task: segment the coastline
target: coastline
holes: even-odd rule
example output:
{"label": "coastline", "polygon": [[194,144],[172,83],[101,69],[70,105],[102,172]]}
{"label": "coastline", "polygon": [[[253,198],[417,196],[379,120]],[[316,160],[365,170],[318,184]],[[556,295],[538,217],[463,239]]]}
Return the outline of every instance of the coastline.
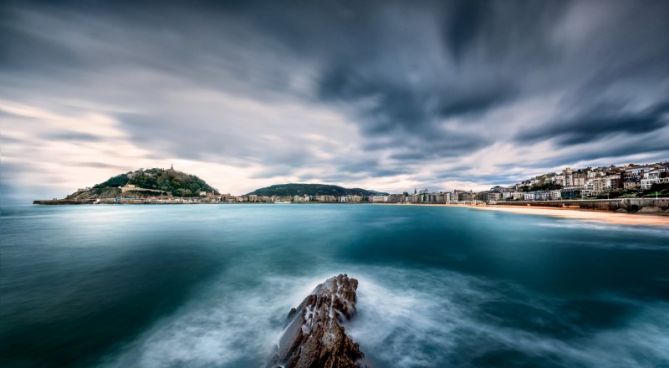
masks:
{"label": "coastline", "polygon": [[519,214],[547,216],[568,219],[619,225],[660,227],[665,228],[669,228],[669,216],[652,214],[639,214],[619,213],[607,211],[581,209],[540,206],[522,206],[488,205],[456,205],[484,211],[498,211]]}
{"label": "coastline", "polygon": [[669,228],[669,216],[660,214],[642,213],[620,213],[608,211],[573,208],[564,208],[544,206],[527,206],[472,204],[440,204],[418,203],[377,203],[381,205],[386,205],[440,207],[460,207],[486,211],[497,211],[528,215],[536,215],[600,223],[619,225]]}
{"label": "coastline", "polygon": [[[584,221],[620,225],[654,227],[669,228],[669,215],[646,213],[623,213],[601,210],[596,210],[568,207],[536,206],[469,204],[459,203],[446,204],[432,203],[364,203],[375,205],[414,206],[461,207],[485,211],[498,211],[519,214],[545,216]],[[145,201],[103,202],[51,200],[47,201],[34,201],[33,204],[46,205],[106,204],[110,205],[171,204],[238,204],[229,202],[185,201],[173,201],[167,202]],[[315,202],[298,204],[342,204],[355,205],[360,203],[325,203]],[[251,201],[239,204],[255,204]],[[263,202],[258,204],[273,204]]]}

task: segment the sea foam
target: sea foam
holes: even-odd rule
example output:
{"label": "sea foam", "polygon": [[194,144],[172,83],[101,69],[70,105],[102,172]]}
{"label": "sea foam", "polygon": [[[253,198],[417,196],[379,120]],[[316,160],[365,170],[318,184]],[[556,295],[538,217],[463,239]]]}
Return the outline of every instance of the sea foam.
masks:
{"label": "sea foam", "polygon": [[[446,363],[461,367],[480,366],[489,359],[511,352],[523,357],[522,361],[531,363],[533,359],[545,366],[628,367],[651,367],[669,360],[669,353],[663,347],[669,346],[669,322],[666,304],[643,304],[635,306],[640,312],[622,326],[592,333],[576,333],[567,338],[541,331],[542,324],[566,324],[555,301],[548,297],[541,297],[508,283],[486,280],[442,270],[401,270],[385,267],[338,265],[316,276],[287,276],[267,275],[259,282],[248,285],[230,283],[225,276],[203,289],[201,294],[170,317],[161,320],[152,328],[107,361],[107,366],[174,367],[253,367],[262,366],[278,340],[288,311],[310,293],[316,285],[338,269],[343,270],[359,280],[357,314],[345,327],[373,365],[379,367],[432,367]],[[531,327],[508,324],[493,311],[492,315],[482,308],[490,303],[524,307],[542,317],[533,318]]]}

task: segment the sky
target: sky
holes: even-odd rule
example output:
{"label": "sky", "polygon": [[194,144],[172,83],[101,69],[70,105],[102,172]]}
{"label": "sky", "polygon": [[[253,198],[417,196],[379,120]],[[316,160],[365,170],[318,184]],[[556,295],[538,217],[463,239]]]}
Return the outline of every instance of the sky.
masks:
{"label": "sky", "polygon": [[471,189],[478,190],[569,167],[669,160],[669,2],[661,0],[521,1],[219,1],[165,2],[0,0],[0,190],[5,201],[60,197],[120,173],[141,168],[170,167],[199,176],[223,193],[242,194],[263,186],[288,182],[325,183],[394,192],[411,191],[416,187],[434,190]]}

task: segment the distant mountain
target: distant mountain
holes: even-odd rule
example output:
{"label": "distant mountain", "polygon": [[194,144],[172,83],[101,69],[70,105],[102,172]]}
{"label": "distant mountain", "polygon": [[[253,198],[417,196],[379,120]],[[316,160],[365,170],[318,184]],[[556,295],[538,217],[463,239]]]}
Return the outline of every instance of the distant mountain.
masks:
{"label": "distant mountain", "polygon": [[356,195],[362,196],[377,195],[384,195],[388,193],[372,191],[359,188],[346,188],[334,185],[318,184],[304,184],[290,183],[288,184],[284,184],[274,185],[257,189],[254,191],[247,194],[250,195],[275,196],[284,196],[307,195],[311,196],[320,195],[331,195],[335,196]]}
{"label": "distant mountain", "polygon": [[153,169],[142,169],[125,173],[112,177],[103,183],[97,184],[90,188],[81,189],[65,198],[68,200],[82,200],[102,198],[112,198],[118,196],[123,193],[127,193],[136,196],[145,197],[161,195],[170,195],[180,197],[188,197],[199,196],[201,192],[217,194],[219,193],[204,181],[196,176],[170,169],[151,168]]}

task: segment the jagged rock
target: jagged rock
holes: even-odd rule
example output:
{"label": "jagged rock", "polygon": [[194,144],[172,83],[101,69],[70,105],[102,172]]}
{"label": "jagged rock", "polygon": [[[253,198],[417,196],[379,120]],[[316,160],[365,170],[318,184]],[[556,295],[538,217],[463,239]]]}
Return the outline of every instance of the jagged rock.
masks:
{"label": "jagged rock", "polygon": [[352,368],[367,367],[364,357],[357,344],[346,334],[342,323],[353,317],[356,311],[356,292],[358,281],[343,274],[325,280],[314,289],[297,308],[292,308],[288,315],[288,323],[278,344],[268,367],[301,368]]}

